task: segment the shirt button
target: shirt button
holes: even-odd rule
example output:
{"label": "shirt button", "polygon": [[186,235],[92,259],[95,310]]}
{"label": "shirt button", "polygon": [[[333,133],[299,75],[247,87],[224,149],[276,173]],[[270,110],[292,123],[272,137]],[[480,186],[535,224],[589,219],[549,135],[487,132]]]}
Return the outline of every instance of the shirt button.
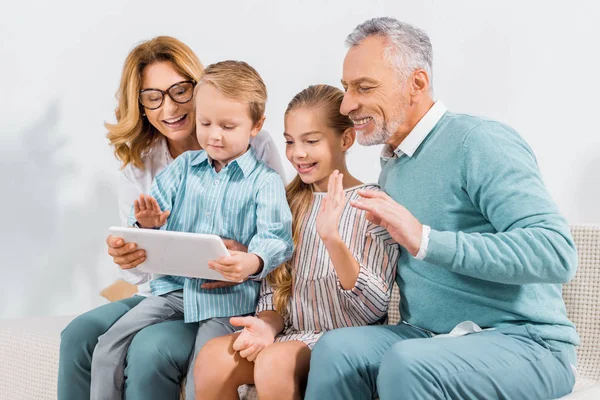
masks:
{"label": "shirt button", "polygon": [[206,215],[206,217],[210,217],[210,212],[207,212]]}
{"label": "shirt button", "polygon": [[215,180],[214,183],[214,185],[218,185],[219,184],[219,180]]}

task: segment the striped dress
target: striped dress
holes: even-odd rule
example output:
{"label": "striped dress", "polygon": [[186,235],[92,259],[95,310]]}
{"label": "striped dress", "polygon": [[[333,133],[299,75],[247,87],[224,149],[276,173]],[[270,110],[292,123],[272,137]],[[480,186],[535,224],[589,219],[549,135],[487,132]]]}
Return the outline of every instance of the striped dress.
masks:
{"label": "striped dress", "polygon": [[[276,337],[275,342],[295,340],[302,341],[311,349],[324,332],[337,328],[381,323],[387,313],[388,305],[396,273],[396,267],[400,252],[399,247],[386,230],[365,220],[365,212],[350,206],[349,201],[358,199],[358,189],[379,190],[378,186],[370,184],[356,187],[345,190],[346,203],[340,218],[339,230],[342,238],[360,266],[358,278],[354,288],[346,290],[341,287],[336,273],[327,251],[316,230],[316,221],[321,202],[326,193],[314,193],[312,204],[302,223],[302,234],[293,256],[293,291],[288,306],[288,311],[283,332]],[[266,310],[274,311],[273,290],[265,278],[262,283],[256,314]]]}

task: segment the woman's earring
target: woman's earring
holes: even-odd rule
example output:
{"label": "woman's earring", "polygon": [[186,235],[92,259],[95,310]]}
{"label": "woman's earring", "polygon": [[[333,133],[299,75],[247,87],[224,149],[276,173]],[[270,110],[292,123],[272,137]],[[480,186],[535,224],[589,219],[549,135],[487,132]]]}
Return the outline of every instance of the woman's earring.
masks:
{"label": "woman's earring", "polygon": [[146,117],[146,114],[144,113],[141,115],[144,117]]}

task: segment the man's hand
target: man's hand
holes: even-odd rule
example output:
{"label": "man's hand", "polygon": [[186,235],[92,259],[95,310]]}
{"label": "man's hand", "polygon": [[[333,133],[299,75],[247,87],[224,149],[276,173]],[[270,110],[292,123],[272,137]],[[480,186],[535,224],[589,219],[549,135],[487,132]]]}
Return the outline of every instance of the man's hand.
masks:
{"label": "man's hand", "polygon": [[230,318],[230,323],[234,326],[243,326],[244,328],[239,335],[233,344],[233,349],[239,352],[240,356],[247,359],[248,361],[253,362],[261,351],[266,347],[274,343],[275,335],[272,328],[264,321],[256,317],[248,316],[246,317],[234,317]]}
{"label": "man's hand", "polygon": [[208,264],[209,268],[219,272],[227,279],[232,281],[239,282],[245,279],[250,275],[257,273],[262,270],[263,262],[261,258],[254,254],[236,251],[230,251],[231,256],[222,257],[217,260],[211,261]]}
{"label": "man's hand", "polygon": [[141,194],[139,198],[134,201],[134,215],[139,224],[144,228],[151,228],[160,227],[164,225],[171,211],[166,211],[162,212],[156,200],[152,196]]}
{"label": "man's hand", "polygon": [[381,226],[387,230],[394,240],[408,251],[411,255],[416,256],[420,248],[422,236],[422,225],[406,208],[399,204],[384,192],[378,191],[360,190],[358,193],[362,198],[349,203],[354,207],[366,211],[366,218],[371,222]]}

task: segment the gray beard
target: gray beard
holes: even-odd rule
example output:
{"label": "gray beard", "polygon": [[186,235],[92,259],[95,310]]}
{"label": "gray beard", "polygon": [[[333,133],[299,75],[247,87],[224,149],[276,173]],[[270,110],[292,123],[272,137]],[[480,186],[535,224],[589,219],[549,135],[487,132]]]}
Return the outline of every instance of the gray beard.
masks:
{"label": "gray beard", "polygon": [[384,123],[380,129],[375,129],[370,135],[366,135],[357,130],[357,140],[360,145],[367,146],[371,146],[375,145],[384,144],[392,137],[395,131],[400,124],[400,123],[391,123],[393,130],[388,125]]}

